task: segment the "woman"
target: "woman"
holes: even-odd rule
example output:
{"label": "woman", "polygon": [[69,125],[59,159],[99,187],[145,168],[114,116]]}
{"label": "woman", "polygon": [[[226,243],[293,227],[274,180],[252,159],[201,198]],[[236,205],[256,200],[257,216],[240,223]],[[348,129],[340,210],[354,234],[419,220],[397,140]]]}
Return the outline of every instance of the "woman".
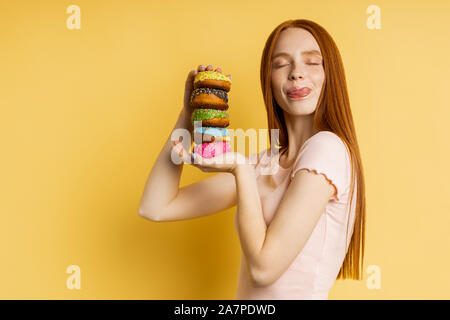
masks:
{"label": "woman", "polygon": [[[177,166],[170,161],[172,148],[186,163],[190,163],[188,153],[179,142],[172,145],[169,137],[149,176],[140,205],[139,214],[153,221],[172,221],[195,218],[216,213],[237,205],[235,223],[242,249],[241,261],[236,299],[327,299],[329,290],[337,278],[361,279],[364,251],[365,192],[362,165],[350,108],[343,67],[338,49],[326,30],[314,22],[302,19],[286,21],[278,26],[269,36],[262,55],[261,82],[268,119],[269,129],[279,129],[278,152],[270,152],[271,148],[250,156],[257,160],[255,164],[236,162],[220,163],[198,157],[198,164],[192,164],[206,172],[221,172],[211,177],[180,189],[178,185],[183,164]],[[185,105],[174,128],[185,128],[191,131],[189,100],[194,75],[205,68],[199,65],[198,70],[191,71],[186,82]],[[270,175],[261,175],[262,168],[276,163],[278,170]],[[214,70],[211,65],[205,70]]]}

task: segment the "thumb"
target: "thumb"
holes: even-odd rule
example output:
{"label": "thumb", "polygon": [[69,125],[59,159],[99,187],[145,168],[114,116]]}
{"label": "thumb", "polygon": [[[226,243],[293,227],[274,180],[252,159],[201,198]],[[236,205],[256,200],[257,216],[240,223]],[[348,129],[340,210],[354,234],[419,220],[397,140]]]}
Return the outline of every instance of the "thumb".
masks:
{"label": "thumb", "polygon": [[193,90],[193,85],[194,79],[198,72],[197,70],[191,70],[188,74],[185,84],[185,89],[187,94],[188,92]]}

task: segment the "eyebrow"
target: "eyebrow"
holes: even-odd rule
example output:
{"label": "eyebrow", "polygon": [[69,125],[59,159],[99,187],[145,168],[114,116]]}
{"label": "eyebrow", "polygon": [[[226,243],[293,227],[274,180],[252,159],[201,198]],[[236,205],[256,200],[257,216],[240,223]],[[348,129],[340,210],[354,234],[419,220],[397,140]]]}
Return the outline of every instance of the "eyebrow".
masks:
{"label": "eyebrow", "polygon": [[[310,50],[304,51],[303,50],[302,55],[317,55],[321,57],[322,58],[320,51],[313,49],[315,50]],[[271,59],[272,60],[279,56],[289,56],[289,54],[285,52],[281,52],[274,54]]]}

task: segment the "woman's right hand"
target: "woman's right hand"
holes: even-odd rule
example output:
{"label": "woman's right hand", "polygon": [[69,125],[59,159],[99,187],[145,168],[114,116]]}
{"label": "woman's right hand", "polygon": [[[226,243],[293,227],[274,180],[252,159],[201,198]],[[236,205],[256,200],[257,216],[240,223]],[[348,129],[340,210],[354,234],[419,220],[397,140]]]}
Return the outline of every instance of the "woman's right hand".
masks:
{"label": "woman's right hand", "polygon": [[[190,99],[193,89],[194,91],[193,85],[195,76],[200,72],[205,71],[211,71],[222,72],[221,68],[219,67],[218,67],[214,70],[212,65],[209,65],[205,67],[204,65],[199,65],[196,70],[194,70],[190,71],[187,77],[185,85],[184,104],[184,109],[188,112],[189,116],[192,112],[192,108],[190,105]],[[231,75],[230,74],[226,75],[231,79]]]}

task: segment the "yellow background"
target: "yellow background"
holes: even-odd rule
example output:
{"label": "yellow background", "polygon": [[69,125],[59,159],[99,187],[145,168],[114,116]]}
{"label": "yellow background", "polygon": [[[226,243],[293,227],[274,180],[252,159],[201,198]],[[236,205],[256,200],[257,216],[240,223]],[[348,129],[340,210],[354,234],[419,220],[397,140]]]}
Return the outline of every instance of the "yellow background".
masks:
{"label": "yellow background", "polygon": [[[448,45],[450,1],[240,1],[213,2],[181,1],[0,1],[0,64],[1,148],[0,299],[234,299],[241,246],[232,222],[235,208],[201,219],[157,224],[138,217],[138,206],[148,174],[181,109],[185,76],[200,63],[219,66],[233,77],[230,105],[231,128],[267,128],[259,81],[260,56],[267,37],[278,24],[288,19],[305,18],[318,22],[333,36],[342,54],[367,184],[367,230],[364,281],[338,280],[330,292],[329,299],[448,299],[450,284],[450,210],[448,190],[449,136],[447,126],[450,119],[448,78],[450,50]],[[373,3],[381,8],[381,30],[368,30],[366,8]],[[68,30],[66,9],[72,3],[81,8],[81,30]],[[68,290],[66,267],[77,264],[81,269],[81,290]],[[368,265],[378,265],[381,270],[381,290],[369,290],[366,284]],[[212,175],[186,165],[180,183],[185,185]]]}

